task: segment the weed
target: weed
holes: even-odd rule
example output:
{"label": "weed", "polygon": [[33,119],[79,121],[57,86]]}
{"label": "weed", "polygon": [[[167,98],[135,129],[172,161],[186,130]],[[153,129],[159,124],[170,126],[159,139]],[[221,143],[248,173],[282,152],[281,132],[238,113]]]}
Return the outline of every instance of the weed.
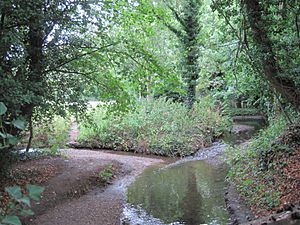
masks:
{"label": "weed", "polygon": [[107,164],[109,165],[106,165],[104,169],[100,172],[99,172],[98,176],[101,180],[102,181],[106,183],[107,182],[112,178],[114,174],[113,173],[113,165],[111,164]]}
{"label": "weed", "polygon": [[[52,155],[57,155],[59,149],[64,147],[67,141],[69,133],[70,126],[71,120],[60,117],[56,116],[58,117],[55,117],[50,121],[45,122],[45,124],[39,124],[35,123],[33,128],[34,132],[33,133],[32,148],[37,149],[45,149],[46,153]],[[27,141],[27,140],[27,136],[23,141],[25,145]]]}

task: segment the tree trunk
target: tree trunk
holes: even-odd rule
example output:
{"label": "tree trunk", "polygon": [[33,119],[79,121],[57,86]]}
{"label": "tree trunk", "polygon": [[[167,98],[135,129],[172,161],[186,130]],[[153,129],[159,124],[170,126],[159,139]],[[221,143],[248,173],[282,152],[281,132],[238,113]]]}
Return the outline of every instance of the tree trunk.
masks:
{"label": "tree trunk", "polygon": [[184,68],[183,77],[185,82],[187,86],[187,97],[186,101],[189,108],[192,108],[194,103],[196,99],[196,91],[197,81],[199,77],[199,68],[198,61],[199,55],[197,39],[200,30],[199,25],[198,17],[199,9],[199,3],[193,0],[188,0],[185,7],[184,11],[184,15],[185,15],[183,19],[184,25],[183,27],[185,32],[185,38],[181,39],[184,49],[185,53],[184,60]]}
{"label": "tree trunk", "polygon": [[29,134],[30,132],[28,142],[26,148],[26,152],[29,152],[31,146],[33,135],[33,129],[32,120],[32,116],[29,121]]}
{"label": "tree trunk", "polygon": [[296,86],[293,80],[292,80],[286,76],[280,67],[276,59],[276,56],[272,48],[272,44],[271,40],[268,36],[267,29],[265,28],[266,22],[261,15],[263,11],[261,6],[259,0],[244,0],[244,4],[245,4],[249,22],[255,42],[260,52],[260,59],[263,69],[263,75],[270,83],[274,90],[281,94],[285,99],[299,110],[300,104],[300,90]]}

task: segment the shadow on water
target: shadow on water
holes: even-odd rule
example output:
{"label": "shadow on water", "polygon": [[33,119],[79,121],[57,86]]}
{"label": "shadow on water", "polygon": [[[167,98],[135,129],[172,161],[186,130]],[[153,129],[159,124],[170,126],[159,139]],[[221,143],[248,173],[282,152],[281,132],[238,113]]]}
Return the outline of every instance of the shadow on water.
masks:
{"label": "shadow on water", "polygon": [[226,175],[226,168],[222,166],[215,167],[204,161],[191,161],[183,164],[179,164],[173,167],[169,167],[166,169],[153,168],[149,169],[130,186],[127,193],[127,205],[124,210],[123,224],[141,224],[145,225],[149,224],[186,224],[190,225],[207,224],[227,224],[229,221],[229,216],[226,210],[223,192],[225,186],[224,179]]}

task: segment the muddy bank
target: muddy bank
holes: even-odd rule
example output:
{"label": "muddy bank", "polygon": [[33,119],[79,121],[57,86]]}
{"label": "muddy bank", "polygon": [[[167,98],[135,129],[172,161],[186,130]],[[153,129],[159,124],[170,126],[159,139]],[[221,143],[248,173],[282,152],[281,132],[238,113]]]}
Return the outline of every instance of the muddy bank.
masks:
{"label": "muddy bank", "polygon": [[[134,156],[122,155],[85,150],[75,150],[71,149],[62,151],[66,158],[47,159],[49,164],[50,163],[56,167],[58,172],[43,185],[46,189],[41,202],[33,206],[36,213],[35,217],[26,220],[24,224],[48,225],[79,225],[84,224],[97,225],[101,224],[106,225],[118,225],[120,222],[120,216],[123,208],[124,200],[124,192],[126,188],[145,168],[158,163],[164,163],[163,159],[154,159]],[[95,179],[106,165],[114,165],[116,176],[110,185],[104,186]],[[41,159],[38,164],[44,164]]]}
{"label": "muddy bank", "polygon": [[235,225],[240,224],[246,223],[253,220],[255,218],[253,214],[249,208],[246,205],[244,201],[239,195],[234,186],[230,184],[228,184],[228,185],[225,189],[225,200],[226,206],[231,218],[231,224]]}

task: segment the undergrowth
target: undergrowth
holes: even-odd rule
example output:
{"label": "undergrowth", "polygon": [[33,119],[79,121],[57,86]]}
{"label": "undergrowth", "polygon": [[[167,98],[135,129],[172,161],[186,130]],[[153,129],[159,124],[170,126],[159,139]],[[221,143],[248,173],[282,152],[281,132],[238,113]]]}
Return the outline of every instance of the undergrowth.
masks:
{"label": "undergrowth", "polygon": [[109,181],[114,175],[114,173],[113,164],[108,164],[108,166],[107,164],[101,172],[99,172],[98,176],[101,180],[101,181],[105,183]]}
{"label": "undergrowth", "polygon": [[50,120],[47,120],[41,123],[35,122],[33,126],[33,133],[32,142],[30,148],[34,149],[34,151],[29,150],[29,152],[25,152],[26,147],[29,139],[29,132],[26,132],[23,137],[20,144],[18,145],[18,149],[23,149],[22,152],[17,154],[17,158],[20,160],[29,160],[39,158],[45,156],[54,156],[61,155],[59,149],[64,148],[67,142],[69,136],[69,132],[71,123],[71,120],[58,116],[56,116]]}
{"label": "undergrowth", "polygon": [[[295,129],[291,132],[292,127],[287,130],[287,122],[282,116],[271,121],[269,127],[259,132],[259,134],[251,140],[250,145],[239,147],[227,147],[227,156],[230,169],[228,176],[229,181],[233,183],[246,201],[257,215],[265,215],[281,206],[286,195],[290,194],[285,185],[290,176],[286,172],[284,168],[288,166],[290,162],[289,158],[296,152],[300,135],[300,126],[296,133]],[[291,135],[294,139],[290,138],[287,140]],[[294,187],[290,186],[291,190]]]}
{"label": "undergrowth", "polygon": [[230,129],[230,123],[228,118],[222,115],[221,110],[216,108],[210,98],[206,97],[196,104],[190,112],[185,105],[173,102],[164,98],[149,100],[144,99],[139,102],[136,110],[134,110],[122,116],[117,116],[107,113],[107,111],[103,106],[92,112],[90,116],[91,120],[80,123],[80,132],[78,141],[86,146],[108,148],[119,150],[142,152],[155,154],[172,156],[176,155],[181,156],[189,155],[202,147],[210,145],[214,139],[222,134],[225,130]]}
{"label": "undergrowth", "polygon": [[35,124],[34,127],[34,134],[32,142],[32,147],[35,148],[46,148],[50,149],[51,152],[56,152],[59,148],[63,148],[67,142],[68,136],[69,136],[70,124],[71,123],[70,119],[66,119],[62,117],[56,116],[50,121],[44,124]]}

